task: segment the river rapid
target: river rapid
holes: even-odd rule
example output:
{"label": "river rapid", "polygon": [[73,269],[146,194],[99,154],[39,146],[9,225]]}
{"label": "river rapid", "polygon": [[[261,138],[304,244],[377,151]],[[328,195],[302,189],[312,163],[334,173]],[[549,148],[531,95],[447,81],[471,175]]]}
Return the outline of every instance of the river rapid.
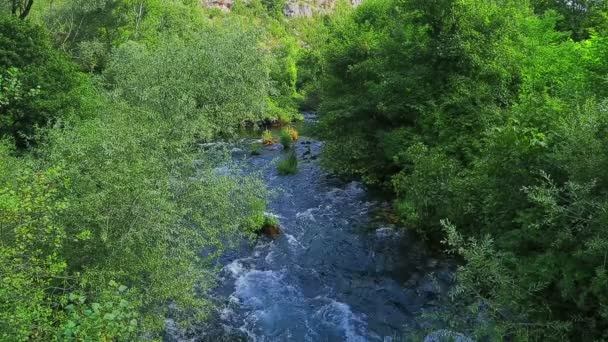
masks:
{"label": "river rapid", "polygon": [[302,136],[293,146],[299,159],[298,174],[289,176],[278,176],[274,163],[286,155],[279,144],[261,149],[261,154],[252,156],[247,151],[248,140],[232,152],[233,158],[242,172],[260,172],[271,192],[267,214],[276,216],[281,222],[282,235],[274,240],[262,236],[255,244],[246,244],[227,253],[221,258],[222,267],[219,284],[213,295],[219,309],[211,324],[188,332],[171,332],[167,340],[192,341],[244,340],[255,341],[400,341],[411,331],[426,327],[420,312],[434,309],[440,304],[439,297],[446,292],[452,280],[453,270],[451,263],[433,258],[421,243],[404,229],[389,223],[382,213],[387,209],[388,203],[371,196],[362,184],[355,182],[343,183],[318,166],[318,157],[323,148],[323,142]]}

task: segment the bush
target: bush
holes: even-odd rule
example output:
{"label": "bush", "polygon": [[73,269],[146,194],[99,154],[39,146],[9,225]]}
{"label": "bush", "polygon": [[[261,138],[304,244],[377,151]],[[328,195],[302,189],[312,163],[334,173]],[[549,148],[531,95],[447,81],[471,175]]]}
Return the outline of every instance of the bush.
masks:
{"label": "bush", "polygon": [[280,126],[284,126],[290,124],[293,120],[293,113],[286,113],[285,111],[281,111],[277,116],[277,121]]}
{"label": "bush", "polygon": [[297,129],[294,127],[290,126],[286,128],[287,133],[292,137],[290,138],[294,141],[297,141],[299,138],[299,133]]}
{"label": "bush", "polygon": [[277,163],[277,168],[279,175],[292,175],[297,173],[298,169],[298,162],[297,157],[294,152],[290,154]]}
{"label": "bush", "polygon": [[274,143],[274,139],[272,134],[270,130],[267,129],[263,131],[262,136],[262,143],[265,145],[273,145]]}
{"label": "bush", "polygon": [[266,215],[264,219],[264,226],[271,226],[278,227],[280,223],[278,218],[276,216]]}
{"label": "bush", "polygon": [[292,147],[293,141],[291,134],[286,130],[285,129],[281,131],[280,138],[280,142],[284,149],[288,150],[289,149]]}
{"label": "bush", "polygon": [[281,233],[280,223],[277,217],[269,215],[265,215],[264,222],[257,232],[258,235],[265,235],[273,239],[275,239],[280,236],[282,232]]}

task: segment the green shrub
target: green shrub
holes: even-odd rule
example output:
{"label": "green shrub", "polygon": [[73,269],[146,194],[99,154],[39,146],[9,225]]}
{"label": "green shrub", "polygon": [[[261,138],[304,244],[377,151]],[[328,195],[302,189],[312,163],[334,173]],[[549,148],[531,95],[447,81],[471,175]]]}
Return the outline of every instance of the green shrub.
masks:
{"label": "green shrub", "polygon": [[277,168],[279,175],[292,175],[297,173],[298,169],[298,163],[297,156],[292,152],[286,157],[285,157],[277,163]]}
{"label": "green shrub", "polygon": [[280,142],[284,149],[287,150],[291,148],[293,143],[293,139],[291,135],[288,131],[284,129],[284,130],[281,131],[280,138]]}
{"label": "green shrub", "polygon": [[284,126],[290,124],[293,120],[293,115],[284,111],[281,111],[277,116],[277,121],[279,125]]}
{"label": "green shrub", "polygon": [[292,126],[290,126],[285,129],[285,130],[290,136],[293,141],[297,141],[299,139],[300,135],[300,134],[296,128]]}
{"label": "green shrub", "polygon": [[264,226],[269,226],[278,227],[280,224],[280,222],[278,218],[274,216],[268,215],[265,216],[263,227]]}
{"label": "green shrub", "polygon": [[271,131],[267,129],[263,131],[262,136],[262,144],[265,145],[273,145],[275,141]]}

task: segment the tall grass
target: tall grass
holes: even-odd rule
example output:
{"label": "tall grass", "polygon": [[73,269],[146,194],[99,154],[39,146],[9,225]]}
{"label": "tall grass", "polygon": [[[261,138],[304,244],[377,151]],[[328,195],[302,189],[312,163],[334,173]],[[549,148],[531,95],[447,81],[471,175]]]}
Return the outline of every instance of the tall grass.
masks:
{"label": "tall grass", "polygon": [[272,145],[274,144],[274,140],[271,132],[267,129],[263,131],[262,138],[262,143],[265,145]]}
{"label": "tall grass", "polygon": [[291,153],[291,154],[283,159],[277,163],[277,168],[279,176],[280,175],[292,175],[297,173],[298,169],[298,162],[297,157],[295,153]]}
{"label": "tall grass", "polygon": [[292,147],[293,141],[292,137],[290,134],[287,130],[283,130],[280,135],[280,142],[286,150],[290,149]]}
{"label": "tall grass", "polygon": [[299,138],[299,133],[296,128],[290,126],[286,128],[285,131],[289,134],[293,141],[297,141]]}

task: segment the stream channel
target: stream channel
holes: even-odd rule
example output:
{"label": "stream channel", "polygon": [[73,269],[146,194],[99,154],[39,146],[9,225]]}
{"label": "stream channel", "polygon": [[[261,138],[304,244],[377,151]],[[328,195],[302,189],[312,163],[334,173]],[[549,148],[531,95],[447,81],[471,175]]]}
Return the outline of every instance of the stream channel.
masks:
{"label": "stream channel", "polygon": [[[424,245],[405,229],[390,223],[382,213],[390,207],[387,202],[372,195],[358,182],[342,182],[320,168],[318,158],[324,142],[302,136],[292,146],[299,159],[298,173],[290,176],[278,176],[275,162],[286,155],[279,144],[261,148],[260,155],[251,156],[246,146],[252,139],[242,141],[241,148],[232,149],[233,159],[244,172],[261,171],[267,186],[273,193],[269,200],[268,214],[277,216],[281,223],[282,235],[276,239],[262,237],[254,244],[248,244],[226,253],[221,259],[222,267],[219,284],[213,295],[220,308],[213,323],[216,329],[203,328],[188,334],[175,334],[168,340],[187,341],[247,340],[252,341],[401,341],[409,331],[426,325],[420,313],[440,305],[439,297],[450,287],[454,269],[452,263],[434,258]],[[306,121],[314,122],[314,116],[306,115]]]}

